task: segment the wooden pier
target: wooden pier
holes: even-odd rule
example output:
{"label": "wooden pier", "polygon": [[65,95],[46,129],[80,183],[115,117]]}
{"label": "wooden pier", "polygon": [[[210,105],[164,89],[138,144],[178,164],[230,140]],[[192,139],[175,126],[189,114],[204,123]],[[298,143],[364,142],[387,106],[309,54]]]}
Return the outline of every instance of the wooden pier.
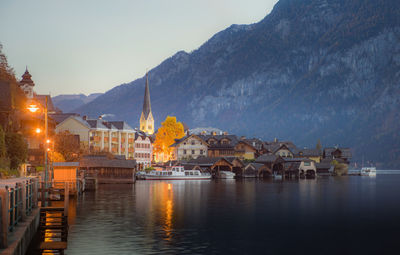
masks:
{"label": "wooden pier", "polygon": [[[40,221],[39,225],[40,237],[40,244],[39,249],[42,254],[64,254],[64,250],[67,249],[68,227],[69,191],[70,183],[66,182],[62,189],[60,183],[58,187],[42,188],[39,190],[41,193],[41,205],[47,205],[40,208]],[[57,206],[53,206],[54,203],[58,205],[63,201],[63,207]]]}

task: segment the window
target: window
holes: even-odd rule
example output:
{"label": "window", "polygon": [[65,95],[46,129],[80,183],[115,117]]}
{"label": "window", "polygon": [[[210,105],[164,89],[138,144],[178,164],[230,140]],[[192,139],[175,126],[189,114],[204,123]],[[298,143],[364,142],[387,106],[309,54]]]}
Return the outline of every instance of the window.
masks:
{"label": "window", "polygon": [[201,148],[200,153],[201,156],[203,154],[203,150]]}
{"label": "window", "polygon": [[183,154],[185,154],[186,156],[187,151],[185,150],[183,150]]}
{"label": "window", "polygon": [[228,140],[224,140],[223,139],[222,144],[226,145],[230,143],[229,142]]}
{"label": "window", "polygon": [[195,145],[195,141],[193,139],[191,142],[192,145]]}
{"label": "window", "polygon": [[192,150],[192,154],[195,154],[195,150]]}
{"label": "window", "polygon": [[145,126],[142,126],[142,130],[146,129],[145,128]]}
{"label": "window", "polygon": [[150,125],[149,124],[148,129],[151,129],[153,127]]}
{"label": "window", "polygon": [[309,162],[304,162],[304,166],[310,166],[312,164]]}

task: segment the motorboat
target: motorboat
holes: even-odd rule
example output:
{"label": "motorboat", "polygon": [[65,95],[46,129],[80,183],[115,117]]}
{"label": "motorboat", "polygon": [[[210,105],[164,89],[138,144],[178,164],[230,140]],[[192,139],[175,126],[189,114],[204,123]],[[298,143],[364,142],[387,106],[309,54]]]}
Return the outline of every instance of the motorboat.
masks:
{"label": "motorboat", "polygon": [[376,168],[374,167],[363,167],[360,172],[360,175],[363,176],[376,176]]}
{"label": "motorboat", "polygon": [[219,173],[217,177],[217,178],[222,179],[234,179],[235,175],[235,173],[228,171],[219,171]]}
{"label": "motorboat", "polygon": [[143,176],[145,180],[204,180],[211,179],[211,174],[207,173],[203,173],[198,170],[185,170],[183,166],[173,166],[173,167],[165,169],[166,170],[153,170]]}

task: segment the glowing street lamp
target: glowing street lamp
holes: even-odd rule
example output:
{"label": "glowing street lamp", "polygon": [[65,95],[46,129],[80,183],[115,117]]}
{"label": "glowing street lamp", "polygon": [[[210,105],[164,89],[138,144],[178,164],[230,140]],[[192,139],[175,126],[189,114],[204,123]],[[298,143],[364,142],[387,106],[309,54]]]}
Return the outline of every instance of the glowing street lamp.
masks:
{"label": "glowing street lamp", "polygon": [[39,110],[39,107],[38,106],[34,104],[30,104],[27,108],[30,112],[35,113]]}
{"label": "glowing street lamp", "polygon": [[[45,139],[46,143],[45,144],[44,157],[45,171],[44,184],[44,188],[47,189],[48,175],[48,153],[49,149],[48,145],[50,141],[48,138],[48,99],[46,95],[45,100],[44,110],[45,122]],[[28,106],[27,108],[30,112],[35,113],[41,108],[34,102],[31,102]],[[46,206],[47,196],[47,192],[45,192],[44,195],[44,199],[41,200],[44,201],[43,206]],[[38,128],[37,127],[36,132],[36,133],[40,133],[42,131]]]}
{"label": "glowing street lamp", "polygon": [[38,134],[41,133],[41,129],[40,128],[36,128],[35,132]]}

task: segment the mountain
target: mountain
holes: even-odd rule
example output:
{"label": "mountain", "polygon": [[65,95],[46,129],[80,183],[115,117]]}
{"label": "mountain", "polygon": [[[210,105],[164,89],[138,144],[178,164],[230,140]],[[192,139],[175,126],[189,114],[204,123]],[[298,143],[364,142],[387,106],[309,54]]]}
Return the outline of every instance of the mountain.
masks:
{"label": "mountain", "polygon": [[[199,48],[190,53],[180,51],[150,71],[149,80],[153,112],[156,122],[160,123],[168,115],[173,115],[190,126],[213,126],[239,135],[254,136],[266,139],[280,138],[293,140],[297,145],[314,147],[319,138],[324,146],[347,146],[353,148],[354,159],[359,161],[363,158],[377,163],[379,167],[400,168],[400,0],[280,0],[269,15],[254,25],[233,25],[215,35]],[[129,83],[120,85],[77,109],[80,113],[94,116],[109,113],[137,127],[142,107],[145,79],[141,78]]]}
{"label": "mountain", "polygon": [[55,106],[64,112],[71,112],[75,109],[79,107],[92,101],[102,94],[103,93],[94,93],[87,96],[83,94],[73,94],[59,95],[51,98]]}

